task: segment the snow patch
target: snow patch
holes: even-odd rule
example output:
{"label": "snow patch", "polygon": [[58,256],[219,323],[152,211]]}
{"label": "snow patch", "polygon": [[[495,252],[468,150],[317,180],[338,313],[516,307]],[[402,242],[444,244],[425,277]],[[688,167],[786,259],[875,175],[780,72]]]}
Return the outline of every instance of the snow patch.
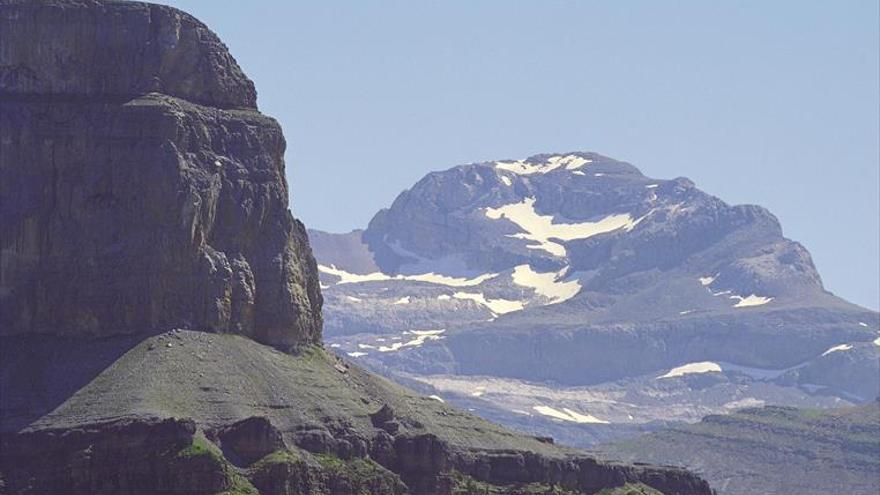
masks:
{"label": "snow patch", "polygon": [[436,395],[429,395],[428,398],[444,403],[445,401],[440,397]]}
{"label": "snow patch", "polygon": [[679,377],[688,374],[695,374],[711,372],[721,372],[722,370],[721,366],[717,363],[705,361],[707,362],[698,362],[686,364],[672,369],[665,374],[657,377],[656,379],[661,379]]}
{"label": "snow patch", "polygon": [[574,155],[569,155],[561,156],[557,155],[549,158],[544,162],[534,163],[528,162],[524,160],[518,160],[510,162],[495,162],[495,168],[515,173],[519,175],[546,174],[560,168],[568,170],[574,170],[582,167],[593,161]]}
{"label": "snow patch", "polygon": [[480,275],[472,278],[458,277],[453,277],[431,272],[427,273],[411,275],[400,275],[392,276],[379,272],[375,272],[368,274],[354,274],[338,268],[333,265],[328,266],[324,265],[318,265],[319,271],[340,278],[336,285],[380,281],[398,281],[402,280],[423,282],[454,287],[462,287],[475,286],[497,276],[497,273],[489,273]]}
{"label": "snow patch", "polygon": [[572,174],[581,176],[585,176],[586,174],[585,172],[578,170],[576,170],[572,172]]}
{"label": "snow patch", "polygon": [[362,299],[353,296],[347,295],[346,294],[346,299],[352,302],[362,302]]}
{"label": "snow patch", "polygon": [[572,298],[581,290],[581,286],[578,280],[562,281],[561,279],[565,271],[540,273],[533,270],[530,265],[524,264],[515,267],[511,276],[514,284],[534,289],[536,294],[543,296],[551,300],[549,304],[559,303]]}
{"label": "snow patch", "polygon": [[701,285],[705,287],[710,285],[717,279],[718,275],[717,273],[715,276],[711,276],[701,277],[698,279]]}
{"label": "snow patch", "polygon": [[446,294],[440,294],[442,295],[438,295],[437,298],[439,300],[450,300],[451,298],[451,296]]}
{"label": "snow patch", "polygon": [[404,296],[406,297],[402,297],[393,303],[395,305],[404,305],[409,304],[411,299],[410,296]]}
{"label": "snow patch", "polygon": [[368,355],[368,353],[364,352],[356,351],[358,352],[348,352],[347,355],[351,357],[356,358]]}
{"label": "snow patch", "polygon": [[511,179],[505,176],[501,176],[501,181],[507,186],[511,186],[512,184],[512,183]]}
{"label": "snow patch", "polygon": [[534,206],[536,199],[532,197],[527,197],[522,202],[505,205],[498,208],[486,208],[485,216],[494,220],[505,218],[520,227],[524,232],[507,236],[537,242],[526,246],[530,249],[541,249],[555,256],[564,257],[566,253],[565,246],[549,239],[556,239],[567,241],[577,239],[584,239],[597,235],[621,229],[632,230],[644,217],[634,220],[632,216],[628,213],[609,215],[594,222],[566,223],[554,223],[555,218],[550,215],[541,215],[536,212]]}
{"label": "snow patch", "polygon": [[763,305],[770,302],[775,298],[771,297],[758,296],[754,294],[744,297],[737,295],[731,295],[729,299],[734,299],[739,301],[732,307],[739,308],[757,306]]}
{"label": "snow patch", "polygon": [[834,346],[828,349],[821,354],[821,356],[826,356],[832,353],[837,352],[851,350],[852,348],[852,344],[839,344],[841,345]]}
{"label": "snow patch", "polygon": [[562,410],[558,410],[551,407],[542,405],[531,408],[540,414],[565,421],[580,423],[608,424],[608,422],[600,419],[588,414],[582,414],[567,408],[562,408]]}
{"label": "snow patch", "polygon": [[646,185],[645,188],[649,189],[653,189],[659,187],[659,184],[648,184],[650,185]]}
{"label": "snow patch", "polygon": [[410,334],[415,336],[415,338],[404,342],[395,342],[389,346],[379,346],[378,351],[383,353],[390,352],[394,352],[407,347],[421,347],[426,341],[433,340],[439,340],[445,338],[440,335],[446,330],[425,330],[423,331],[414,330],[405,332],[403,334]]}
{"label": "snow patch", "polygon": [[763,400],[761,400],[751,397],[741,399],[725,403],[722,407],[733,410],[738,409],[750,407],[762,407],[767,403]]}
{"label": "snow patch", "polygon": [[690,310],[686,310],[682,311],[679,312],[679,315],[686,315],[694,312],[696,310],[691,309]]}
{"label": "snow patch", "polygon": [[859,325],[863,327],[866,327],[866,329],[869,325],[867,323],[863,322],[859,321],[861,322],[858,322]]}
{"label": "snow patch", "polygon": [[523,302],[503,299],[488,299],[481,293],[456,292],[453,297],[457,299],[470,300],[488,308],[494,314],[503,314],[516,311],[523,310]]}

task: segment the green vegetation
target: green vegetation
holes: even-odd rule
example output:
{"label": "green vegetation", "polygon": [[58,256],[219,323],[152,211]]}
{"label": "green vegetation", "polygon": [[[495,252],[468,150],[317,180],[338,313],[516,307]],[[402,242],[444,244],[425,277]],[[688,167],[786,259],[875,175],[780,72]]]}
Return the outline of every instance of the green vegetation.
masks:
{"label": "green vegetation", "polygon": [[544,483],[532,483],[517,485],[500,486],[477,480],[472,477],[456,471],[452,471],[446,474],[451,477],[453,481],[451,494],[456,495],[572,495],[575,493],[564,489],[556,485],[551,485]]}
{"label": "green vegetation", "polygon": [[326,471],[336,474],[348,475],[349,478],[355,480],[361,480],[376,476],[380,476],[384,477],[389,474],[387,470],[371,459],[357,458],[347,461],[329,454],[315,454],[317,460]]}
{"label": "green vegetation", "polygon": [[375,493],[397,494],[406,492],[406,487],[397,475],[370,459],[356,458],[349,460],[343,460],[333,455],[323,454],[317,454],[313,456],[320,465],[323,472],[323,477],[330,486],[340,483],[349,487],[350,493],[360,495],[369,495]]}
{"label": "green vegetation", "polygon": [[246,477],[234,472],[228,471],[230,482],[230,487],[226,490],[215,495],[260,495],[260,493],[250,482]]}
{"label": "green vegetation", "polygon": [[627,482],[625,485],[618,487],[604,489],[598,492],[597,495],[663,495],[661,492],[641,483],[632,484]]}
{"label": "green vegetation", "polygon": [[190,458],[204,456],[212,458],[219,464],[225,464],[226,462],[224,457],[217,447],[200,434],[193,435],[192,443],[189,446],[185,447],[177,453],[176,457],[181,458]]}
{"label": "green vegetation", "polygon": [[252,485],[246,477],[238,473],[232,465],[231,466],[217,446],[212,443],[199,432],[193,436],[191,444],[185,447],[176,453],[175,458],[182,460],[188,460],[205,459],[212,463],[215,468],[223,473],[227,480],[227,489],[216,495],[259,495],[259,491]]}
{"label": "green vegetation", "polygon": [[271,453],[259,460],[251,466],[251,469],[257,470],[276,464],[291,464],[303,462],[303,458],[296,453],[289,450],[282,449]]}

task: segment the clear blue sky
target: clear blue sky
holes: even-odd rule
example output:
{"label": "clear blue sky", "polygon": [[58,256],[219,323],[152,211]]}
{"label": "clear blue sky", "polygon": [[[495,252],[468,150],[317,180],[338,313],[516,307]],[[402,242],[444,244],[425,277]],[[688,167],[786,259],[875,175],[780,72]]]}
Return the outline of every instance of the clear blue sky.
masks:
{"label": "clear blue sky", "polygon": [[701,188],[730,202],[765,205],[781,219],[786,235],[807,245],[830,291],[873,309],[880,307],[880,99],[878,1],[546,1],[228,2],[180,0],[167,2],[195,14],[221,36],[258,88],[260,109],[281,121],[288,141],[287,163],[294,211],[308,226],[336,232],[365,226],[373,214],[427,172],[476,161],[522,157],[543,152],[591,150],[636,164],[645,174],[662,179],[687,175]]}

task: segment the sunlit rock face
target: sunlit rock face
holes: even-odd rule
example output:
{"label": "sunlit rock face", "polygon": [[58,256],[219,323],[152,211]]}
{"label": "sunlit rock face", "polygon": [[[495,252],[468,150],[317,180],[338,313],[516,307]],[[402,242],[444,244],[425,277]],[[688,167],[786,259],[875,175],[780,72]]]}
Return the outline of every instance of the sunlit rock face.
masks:
{"label": "sunlit rock face", "polygon": [[182,328],[240,333],[285,349],[321,341],[321,295],[304,227],[289,214],[283,157],[286,142],[276,121],[257,112],[255,88],[216,36],[199,21],[173,8],[137,3],[51,2],[5,2],[0,8],[0,148],[0,196],[2,200],[2,264],[0,333],[7,335],[35,333],[101,336]]}
{"label": "sunlit rock face", "polygon": [[[580,323],[651,320],[713,314],[747,315],[757,309],[768,310],[830,301],[807,250],[785,237],[775,216],[759,206],[733,206],[696,188],[688,179],[657,180],[645,176],[633,166],[592,152],[574,152],[464,165],[429,174],[375,215],[366,230],[341,235],[312,231],[328,304],[328,334],[371,332],[383,329],[448,328],[497,320],[531,319],[532,324],[566,321],[576,317]],[[358,323],[347,315],[362,314]]]}
{"label": "sunlit rock face", "polygon": [[375,215],[365,230],[338,235],[311,230],[325,298],[325,331],[332,349],[410,384],[415,380],[428,392],[506,424],[584,445],[664,421],[696,421],[703,415],[756,404],[779,403],[804,407],[825,407],[870,401],[880,389],[877,313],[848,303],[826,291],[806,248],[784,236],[778,220],[766,209],[752,205],[731,205],[703,191],[687,178],[655,179],[642,174],[635,166],[591,152],[570,152],[462,165],[428,174]]}

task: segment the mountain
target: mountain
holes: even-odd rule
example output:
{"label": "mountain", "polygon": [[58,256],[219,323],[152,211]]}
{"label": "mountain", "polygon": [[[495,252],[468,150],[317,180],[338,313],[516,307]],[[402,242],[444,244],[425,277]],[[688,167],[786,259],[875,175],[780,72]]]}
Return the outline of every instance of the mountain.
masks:
{"label": "mountain", "polygon": [[322,349],[322,300],[317,270],[303,225],[289,214],[283,157],[285,141],[279,124],[256,109],[256,90],[216,35],[196,19],[175,9],[143,3],[102,0],[1,0],[0,5],[0,183],[2,257],[0,291],[0,492],[22,494],[332,494],[635,493],[701,495],[713,493],[704,481],[684,470],[601,461],[546,438],[515,433],[363,370]]}
{"label": "mountain", "polygon": [[463,165],[428,174],[373,217],[366,229],[341,235],[309,230],[321,278],[326,338],[335,351],[400,382],[517,429],[584,447],[748,407],[778,405],[818,409],[870,403],[880,392],[880,315],[847,302],[826,290],[806,248],[785,237],[777,219],[761,206],[731,205],[698,189],[686,178],[664,180],[647,177],[632,165],[590,152],[570,152]]}
{"label": "mountain", "polygon": [[700,423],[670,429],[602,447],[616,456],[644,461],[659,460],[687,466],[701,473],[722,493],[733,495],[750,495],[766,493],[796,493],[806,495],[837,493],[860,495],[876,494],[880,485],[880,408],[876,401],[862,406],[825,410],[816,410],[775,407],[745,409],[730,415],[705,417]]}

